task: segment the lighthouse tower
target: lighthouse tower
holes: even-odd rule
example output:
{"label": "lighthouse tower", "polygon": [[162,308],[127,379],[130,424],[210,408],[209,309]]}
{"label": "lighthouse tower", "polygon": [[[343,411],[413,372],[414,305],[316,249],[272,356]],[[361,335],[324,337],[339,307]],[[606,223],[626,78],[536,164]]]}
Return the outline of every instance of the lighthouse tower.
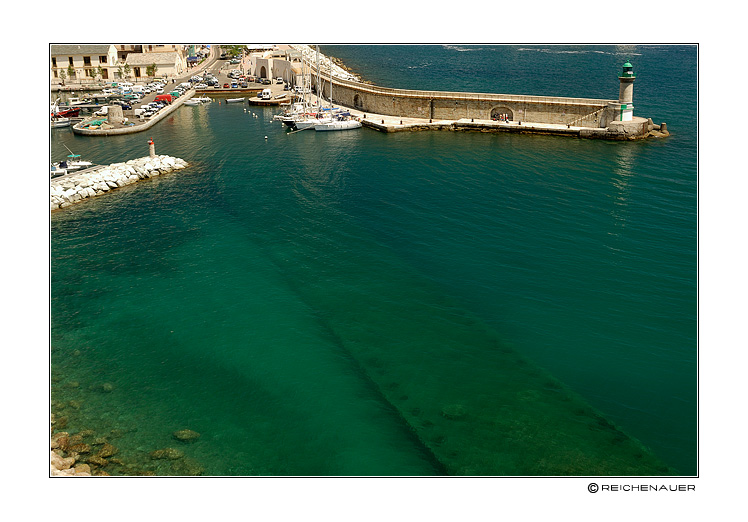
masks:
{"label": "lighthouse tower", "polygon": [[619,98],[617,103],[612,103],[615,113],[615,121],[632,121],[633,117],[633,84],[636,77],[633,71],[633,67],[628,61],[622,65],[622,70],[619,76],[620,87],[619,92]]}

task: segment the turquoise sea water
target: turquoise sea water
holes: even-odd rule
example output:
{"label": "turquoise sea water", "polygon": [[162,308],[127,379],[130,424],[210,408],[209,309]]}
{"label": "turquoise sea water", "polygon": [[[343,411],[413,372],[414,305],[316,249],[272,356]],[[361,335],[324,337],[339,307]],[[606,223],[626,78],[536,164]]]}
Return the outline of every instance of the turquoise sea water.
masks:
{"label": "turquoise sea water", "polygon": [[[151,135],[159,153],[185,158],[192,167],[51,214],[51,280],[52,410],[68,419],[68,432],[88,429],[111,438],[126,465],[112,473],[243,475],[620,474],[621,467],[600,465],[591,455],[609,453],[593,428],[611,425],[640,441],[665,463],[655,472],[697,473],[696,215],[697,195],[696,47],[690,46],[321,46],[323,50],[379,85],[412,88],[616,98],[619,66],[629,59],[636,69],[635,114],[669,123],[670,139],[622,143],[540,136],[437,132],[382,134],[366,129],[342,133],[286,133],[269,110],[214,103],[204,107],[182,108],[147,134],[105,138],[80,137],[62,128],[51,135],[52,160],[68,154],[63,144],[100,164],[145,156]],[[176,461],[150,460],[148,453],[163,447],[178,447],[187,457]],[[199,441],[185,446],[170,434],[185,427],[202,433]]]}

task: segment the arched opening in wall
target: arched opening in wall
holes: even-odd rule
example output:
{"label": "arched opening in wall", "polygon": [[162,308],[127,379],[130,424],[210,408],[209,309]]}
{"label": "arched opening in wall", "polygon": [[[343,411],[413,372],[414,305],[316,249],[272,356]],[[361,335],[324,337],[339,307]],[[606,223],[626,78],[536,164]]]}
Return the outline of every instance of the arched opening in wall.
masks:
{"label": "arched opening in wall", "polygon": [[260,70],[260,72],[259,76],[262,78],[268,78],[267,72],[265,66],[262,66]]}
{"label": "arched opening in wall", "polygon": [[513,111],[507,107],[501,106],[492,108],[490,114],[490,119],[496,121],[513,121]]}
{"label": "arched opening in wall", "polygon": [[354,107],[355,108],[359,110],[363,110],[363,105],[362,100],[360,94],[355,94],[354,97],[353,101]]}

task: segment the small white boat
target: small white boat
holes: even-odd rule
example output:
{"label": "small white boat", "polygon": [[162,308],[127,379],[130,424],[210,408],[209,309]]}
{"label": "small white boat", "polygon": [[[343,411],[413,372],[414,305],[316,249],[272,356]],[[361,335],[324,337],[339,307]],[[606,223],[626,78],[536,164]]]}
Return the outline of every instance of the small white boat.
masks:
{"label": "small white boat", "polygon": [[189,99],[184,102],[184,105],[189,106],[197,106],[202,105],[201,101],[194,99]]}
{"label": "small white boat", "polygon": [[67,127],[71,125],[71,119],[69,118],[56,118],[52,117],[50,121],[50,128],[60,128]]}
{"label": "small white boat", "polygon": [[88,100],[78,97],[72,97],[68,99],[67,104],[68,106],[72,106],[86,104]]}
{"label": "small white boat", "polygon": [[360,121],[353,119],[336,119],[331,121],[319,123],[314,125],[315,131],[334,131],[349,130],[363,127]]}
{"label": "small white boat", "polygon": [[226,103],[240,103],[244,102],[245,98],[241,97],[243,98],[234,98],[228,99],[227,98]]}
{"label": "small white boat", "polygon": [[192,99],[205,103],[212,102],[212,98],[204,96],[202,97],[193,97]]}
{"label": "small white boat", "polygon": [[53,168],[65,170],[67,174],[67,172],[80,170],[88,168],[94,166],[93,162],[82,160],[79,154],[70,153],[65,160],[59,162],[52,165]]}

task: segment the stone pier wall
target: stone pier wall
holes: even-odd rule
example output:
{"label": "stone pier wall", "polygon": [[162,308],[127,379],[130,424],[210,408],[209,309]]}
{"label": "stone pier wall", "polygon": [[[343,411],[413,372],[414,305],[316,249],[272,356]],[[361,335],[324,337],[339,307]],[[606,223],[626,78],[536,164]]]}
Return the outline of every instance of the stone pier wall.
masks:
{"label": "stone pier wall", "polygon": [[[508,114],[511,121],[531,122],[582,126],[594,128],[600,128],[614,118],[610,114],[609,104],[612,100],[477,93],[431,91],[421,91],[387,88],[334,78],[332,93],[334,103],[375,114],[441,120],[456,120],[464,118],[490,120],[501,114]],[[321,78],[319,91],[327,100],[330,92],[329,78]],[[313,73],[313,85],[317,80]]]}

